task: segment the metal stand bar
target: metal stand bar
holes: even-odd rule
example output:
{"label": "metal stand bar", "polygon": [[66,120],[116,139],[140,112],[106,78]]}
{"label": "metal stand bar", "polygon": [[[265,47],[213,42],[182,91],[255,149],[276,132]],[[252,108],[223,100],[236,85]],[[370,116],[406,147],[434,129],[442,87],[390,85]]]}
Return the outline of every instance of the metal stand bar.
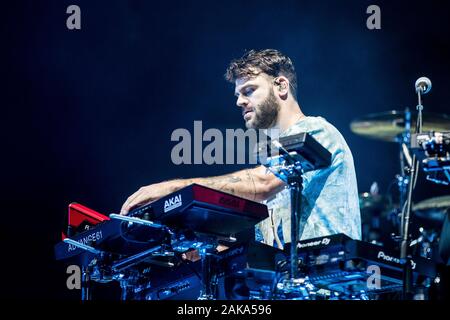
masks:
{"label": "metal stand bar", "polygon": [[[403,280],[403,289],[402,291],[404,300],[409,300],[412,298],[413,290],[413,280],[411,260],[409,253],[409,249],[411,241],[409,231],[412,202],[412,197],[418,173],[418,163],[415,153],[412,158],[412,162],[410,168],[409,177],[408,194],[407,192],[406,206],[402,213],[402,227],[400,253],[400,258],[405,260]],[[417,90],[418,101],[417,112],[416,133],[422,133],[422,113],[423,107],[421,101],[422,90]]]}
{"label": "metal stand bar", "polygon": [[87,266],[83,266],[82,268],[81,283],[81,299],[82,301],[86,301],[91,300],[92,296],[91,298],[90,277],[90,275],[89,270]]}
{"label": "metal stand bar", "polygon": [[298,255],[297,246],[299,238],[299,224],[301,203],[302,181],[301,175],[289,184],[290,191],[291,197],[291,239],[290,258],[291,264],[290,275],[291,279],[296,279],[299,277],[298,266]]}
{"label": "metal stand bar", "polygon": [[213,279],[212,264],[213,254],[209,249],[203,248],[200,251],[201,260],[202,268],[202,289],[198,300],[215,300],[214,288]]}

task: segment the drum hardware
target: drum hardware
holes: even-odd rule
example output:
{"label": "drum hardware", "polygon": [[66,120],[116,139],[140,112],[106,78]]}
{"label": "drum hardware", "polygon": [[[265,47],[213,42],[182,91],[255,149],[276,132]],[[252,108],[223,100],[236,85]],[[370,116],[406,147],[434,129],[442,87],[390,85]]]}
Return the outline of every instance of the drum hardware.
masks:
{"label": "drum hardware", "polygon": [[438,184],[449,185],[450,183],[450,131],[442,132],[432,131],[432,132],[416,134],[412,135],[411,140],[411,147],[413,151],[421,161],[422,168],[427,175],[426,179]]}
{"label": "drum hardware", "polygon": [[[419,237],[411,242],[410,236],[410,220],[412,208],[412,194],[417,182],[419,166],[422,163],[422,168],[427,174],[427,180],[443,184],[450,182],[450,156],[449,147],[450,141],[449,136],[445,131],[450,131],[450,117],[446,115],[427,113],[423,113],[422,96],[431,90],[431,81],[427,78],[423,77],[416,80],[415,87],[418,101],[415,112],[410,112],[407,108],[404,112],[392,111],[376,114],[370,114],[351,122],[351,130],[358,135],[370,138],[398,143],[400,152],[400,174],[396,176],[399,195],[400,229],[398,235],[393,234],[393,239],[400,243],[400,257],[408,260],[411,245],[421,247],[421,255],[429,257],[431,255],[430,243],[436,239],[434,234],[421,229]],[[411,297],[411,278],[410,263],[405,263],[404,297]],[[429,135],[422,133],[429,131]],[[410,125],[415,122],[415,126]]]}
{"label": "drum hardware", "polygon": [[[422,153],[422,166],[425,172],[429,172],[428,179],[432,181],[436,180],[432,175],[436,175],[436,171],[441,172],[448,181],[448,170],[449,162],[448,149],[449,143],[448,132],[450,129],[450,116],[444,114],[428,113],[422,113],[421,89],[416,88],[418,99],[417,112],[412,112],[407,108],[403,111],[394,110],[386,112],[370,114],[353,120],[350,125],[351,129],[354,133],[364,137],[384,141],[399,143],[400,167],[400,174],[396,177],[400,193],[400,204],[405,203],[404,198],[407,193],[409,170],[412,166],[412,157],[410,150]],[[421,133],[419,134],[413,132],[416,126],[410,125],[413,123],[418,123],[420,119],[421,125]],[[434,132],[439,133],[434,137]],[[423,85],[424,81],[418,81]],[[431,132],[428,135],[423,132]],[[427,157],[425,152],[429,152]]]}
{"label": "drum hardware", "polygon": [[419,237],[414,241],[410,245],[417,245],[417,250],[419,250],[421,256],[436,259],[436,254],[435,250],[439,244],[437,240],[441,240],[439,233],[442,233],[443,226],[446,215],[450,212],[450,196],[440,196],[421,201],[413,206],[413,210],[414,216],[420,220],[423,227],[419,227]]}
{"label": "drum hardware", "polygon": [[[409,166],[412,160],[409,156],[407,146],[409,142],[411,130],[411,121],[417,118],[417,114],[412,112],[407,108],[403,111],[395,111],[397,110],[374,114],[370,114],[352,121],[350,127],[353,132],[364,137],[385,141],[394,142],[398,144],[399,148],[399,155],[400,173],[396,175],[395,180],[399,196],[398,203],[398,207],[392,210],[389,218],[398,228],[397,234],[401,234],[403,227],[401,224],[401,215],[405,208],[406,198],[409,181]],[[393,233],[390,238],[397,242],[401,242],[401,237]],[[432,119],[438,118],[433,116]]]}
{"label": "drum hardware", "polygon": [[418,255],[425,258],[431,259],[432,257],[432,248],[438,238],[438,234],[435,230],[430,230],[432,231],[426,230],[422,227],[420,227],[419,230],[419,237],[411,241],[410,246],[411,247],[413,247],[417,246],[418,250]]}
{"label": "drum hardware", "polygon": [[[352,132],[360,136],[381,141],[398,143],[401,141],[405,142],[408,147],[409,141],[403,139],[405,134],[410,136],[415,133],[415,125],[410,126],[418,121],[418,112],[409,111],[407,108],[405,111],[394,110],[378,113],[372,113],[353,120],[350,124],[350,128]],[[422,117],[423,123],[422,132],[428,132],[433,131],[442,132],[449,131],[450,127],[450,116],[448,115],[428,112],[423,112]]]}

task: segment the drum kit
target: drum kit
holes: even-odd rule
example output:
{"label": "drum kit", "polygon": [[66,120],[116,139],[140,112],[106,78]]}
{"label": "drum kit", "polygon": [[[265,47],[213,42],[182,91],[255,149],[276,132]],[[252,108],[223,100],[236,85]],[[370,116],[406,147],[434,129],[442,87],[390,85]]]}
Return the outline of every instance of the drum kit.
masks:
{"label": "drum kit", "polygon": [[[426,78],[421,78],[415,83],[419,102],[416,111],[412,112],[408,109],[369,114],[352,121],[350,127],[353,133],[371,139],[398,144],[400,171],[391,184],[397,188],[389,187],[386,194],[380,194],[378,185],[375,181],[368,192],[360,193],[360,204],[362,220],[362,232],[363,240],[381,245],[398,246],[401,241],[408,239],[408,246],[416,253],[425,258],[432,258],[437,252],[433,249],[437,247],[444,219],[450,208],[450,196],[435,197],[416,203],[412,202],[412,192],[417,183],[418,170],[423,170],[426,175],[426,179],[441,186],[446,189],[450,183],[450,116],[443,114],[422,112],[421,95],[427,93],[431,87],[431,82]],[[412,230],[408,229],[409,223],[413,221]],[[412,216],[407,215],[408,208]],[[418,237],[410,240],[409,237]]]}
{"label": "drum kit", "polygon": [[[446,265],[449,253],[444,248],[449,248],[447,234],[450,230],[446,227],[450,210],[450,196],[434,197],[417,203],[413,203],[413,193],[417,183],[419,172],[423,171],[426,175],[426,179],[445,188],[450,185],[450,116],[443,114],[423,112],[422,95],[427,94],[431,88],[431,81],[425,77],[417,79],[415,85],[418,101],[416,111],[412,112],[407,108],[403,111],[395,110],[367,115],[352,121],[350,127],[354,133],[363,137],[398,144],[399,154],[400,173],[396,176],[391,186],[396,185],[397,189],[389,188],[387,194],[380,194],[376,182],[371,186],[370,191],[360,195],[360,204],[362,219],[362,240],[400,250],[400,259],[406,261],[403,272],[402,293],[403,299],[410,299],[414,297],[411,261],[411,255],[419,256],[442,265]],[[399,195],[394,197],[394,190]]]}

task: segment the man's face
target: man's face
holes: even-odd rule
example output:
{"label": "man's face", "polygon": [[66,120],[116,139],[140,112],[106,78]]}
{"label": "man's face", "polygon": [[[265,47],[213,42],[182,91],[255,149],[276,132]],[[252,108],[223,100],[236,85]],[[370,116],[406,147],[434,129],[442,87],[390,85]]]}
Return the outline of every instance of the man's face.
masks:
{"label": "man's face", "polygon": [[258,129],[267,129],[273,127],[277,122],[278,114],[280,109],[280,105],[277,100],[274,94],[272,78],[264,74],[261,74],[252,78],[240,78],[235,81],[235,95],[237,99],[236,105],[242,108],[242,114],[247,128]]}

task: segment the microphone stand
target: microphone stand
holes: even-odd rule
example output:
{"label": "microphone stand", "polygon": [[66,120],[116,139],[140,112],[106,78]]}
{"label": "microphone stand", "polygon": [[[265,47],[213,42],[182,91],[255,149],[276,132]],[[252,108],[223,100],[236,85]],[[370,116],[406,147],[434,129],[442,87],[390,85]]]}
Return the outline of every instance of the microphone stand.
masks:
{"label": "microphone stand", "polygon": [[[409,171],[409,182],[405,208],[402,210],[401,233],[400,259],[404,261],[403,288],[402,292],[404,301],[412,298],[413,280],[411,257],[409,254],[409,249],[411,241],[409,233],[413,190],[414,190],[418,174],[418,161],[415,154],[413,154],[411,164]],[[422,92],[424,94],[424,89],[421,85],[416,88],[418,99],[417,112],[416,133],[422,133],[422,113],[423,107],[421,99]]]}

